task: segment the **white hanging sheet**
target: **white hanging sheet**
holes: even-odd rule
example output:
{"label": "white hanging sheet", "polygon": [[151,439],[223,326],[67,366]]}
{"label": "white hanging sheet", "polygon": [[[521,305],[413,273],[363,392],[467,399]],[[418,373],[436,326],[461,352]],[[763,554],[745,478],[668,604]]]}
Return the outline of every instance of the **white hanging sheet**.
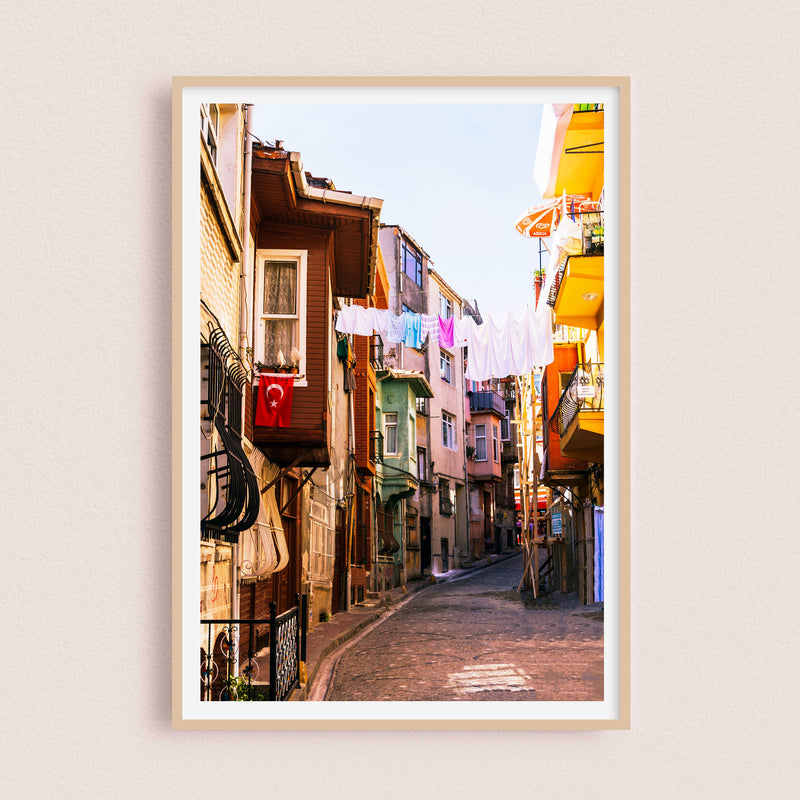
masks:
{"label": "white hanging sheet", "polygon": [[[519,319],[507,314],[499,321],[489,316],[484,323],[479,325],[470,316],[453,319],[454,348],[468,347],[466,378],[475,381],[526,374],[536,367],[542,367],[553,362],[552,311],[545,301],[561,259],[567,257],[562,250],[554,250],[544,286],[536,308],[526,305]],[[369,336],[376,331],[388,342],[407,342],[408,312],[396,315],[384,310],[345,305],[340,311],[336,323],[336,330],[341,333]],[[431,332],[438,325],[438,318],[426,315],[413,315],[415,323],[419,317],[429,341],[440,341]]]}

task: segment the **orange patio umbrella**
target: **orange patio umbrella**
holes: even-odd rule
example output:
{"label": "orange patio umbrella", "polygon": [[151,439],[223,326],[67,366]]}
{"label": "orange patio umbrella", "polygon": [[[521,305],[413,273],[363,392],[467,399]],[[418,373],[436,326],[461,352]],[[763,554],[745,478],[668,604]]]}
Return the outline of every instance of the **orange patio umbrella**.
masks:
{"label": "orange patio umbrella", "polygon": [[522,235],[528,237],[549,237],[555,230],[562,216],[583,213],[597,210],[598,204],[584,195],[569,195],[565,193],[560,197],[544,201],[527,209],[524,214],[515,221],[515,228]]}

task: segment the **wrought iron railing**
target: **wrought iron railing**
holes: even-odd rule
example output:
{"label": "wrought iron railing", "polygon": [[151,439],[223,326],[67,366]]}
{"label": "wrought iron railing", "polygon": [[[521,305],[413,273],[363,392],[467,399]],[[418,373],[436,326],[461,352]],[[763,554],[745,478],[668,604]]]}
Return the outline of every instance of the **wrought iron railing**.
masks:
{"label": "wrought iron railing", "polygon": [[[579,253],[574,253],[569,256],[593,256],[604,255],[604,212],[596,211],[573,215],[577,220],[581,222],[583,230],[582,245]],[[549,306],[554,307],[569,259],[568,257],[559,268],[549,292],[547,302]]]}
{"label": "wrought iron railing", "polygon": [[240,437],[243,433],[242,421],[243,395],[243,390],[232,381],[228,381],[227,393],[228,395],[228,424],[230,429]]}
{"label": "wrought iron railing", "polygon": [[371,431],[369,435],[369,440],[370,444],[369,449],[369,459],[371,463],[382,463],[383,459],[383,434],[379,431]]}
{"label": "wrought iron railing", "polygon": [[604,366],[602,362],[598,364],[578,364],[573,371],[568,384],[565,388],[553,413],[550,417],[548,422],[549,430],[555,434],[561,436],[580,411],[602,411],[604,407]]}
{"label": "wrought iron railing", "polygon": [[384,368],[384,347],[382,339],[377,335],[372,335],[370,342],[370,362],[375,370],[379,370]]}
{"label": "wrought iron railing", "polygon": [[506,417],[506,404],[504,399],[499,393],[492,391],[485,391],[481,392],[473,392],[470,398],[470,411],[492,410],[496,412],[501,416]]}
{"label": "wrought iron railing", "polygon": [[212,498],[213,505],[201,520],[201,537],[207,539],[214,538],[232,542],[238,541],[239,532],[252,526],[258,514],[260,500],[258,481],[241,444],[242,432],[243,392],[249,378],[240,359],[219,327],[209,330],[208,341],[201,341],[201,363],[205,364],[207,374],[205,390],[201,394],[201,405],[206,406],[204,415],[218,435],[214,438],[214,448],[201,456],[203,481],[214,481],[215,489]]}
{"label": "wrought iron railing", "polygon": [[[268,619],[203,619],[200,624],[206,626],[204,638],[206,645],[201,653],[201,699],[205,701],[264,700],[286,701],[300,681],[300,664],[306,659],[307,619],[307,596],[295,594],[296,606],[278,616],[276,603],[270,602],[270,615]],[[261,656],[255,653],[257,636],[256,626],[268,626],[269,672],[267,685],[257,679],[265,665]],[[246,658],[240,660],[240,652],[246,639]]]}

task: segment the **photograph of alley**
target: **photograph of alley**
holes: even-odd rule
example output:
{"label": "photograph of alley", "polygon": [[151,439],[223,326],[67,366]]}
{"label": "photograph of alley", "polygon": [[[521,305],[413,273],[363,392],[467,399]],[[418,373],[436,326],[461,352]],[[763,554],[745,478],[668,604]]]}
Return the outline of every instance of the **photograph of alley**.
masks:
{"label": "photograph of alley", "polygon": [[[199,196],[182,199],[199,217],[196,268],[199,272],[200,470],[199,648],[193,693],[203,704],[360,701],[595,702],[607,700],[605,482],[606,337],[605,250],[609,185],[606,160],[607,106],[589,93],[578,102],[536,102],[501,94],[481,102],[400,97],[377,103],[351,98],[329,102],[282,96],[273,102],[234,102],[223,92],[191,107],[199,126]],[[196,343],[183,344],[196,360]]]}

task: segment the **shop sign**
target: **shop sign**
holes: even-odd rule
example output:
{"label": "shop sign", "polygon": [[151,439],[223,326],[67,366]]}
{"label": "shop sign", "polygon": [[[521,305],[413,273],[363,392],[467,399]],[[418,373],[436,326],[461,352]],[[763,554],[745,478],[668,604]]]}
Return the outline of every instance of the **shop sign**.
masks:
{"label": "shop sign", "polygon": [[551,526],[552,536],[559,537],[562,535],[562,522],[561,511],[553,508],[551,515]]}

